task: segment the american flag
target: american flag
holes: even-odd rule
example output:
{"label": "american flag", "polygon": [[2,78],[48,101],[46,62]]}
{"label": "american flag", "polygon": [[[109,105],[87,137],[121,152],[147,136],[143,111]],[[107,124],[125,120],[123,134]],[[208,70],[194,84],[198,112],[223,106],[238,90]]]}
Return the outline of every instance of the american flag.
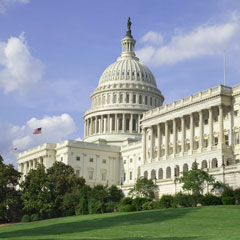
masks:
{"label": "american flag", "polygon": [[17,151],[17,148],[11,148],[13,149],[10,151],[15,152]]}
{"label": "american flag", "polygon": [[42,128],[36,128],[33,133],[34,134],[41,134],[41,132]]}

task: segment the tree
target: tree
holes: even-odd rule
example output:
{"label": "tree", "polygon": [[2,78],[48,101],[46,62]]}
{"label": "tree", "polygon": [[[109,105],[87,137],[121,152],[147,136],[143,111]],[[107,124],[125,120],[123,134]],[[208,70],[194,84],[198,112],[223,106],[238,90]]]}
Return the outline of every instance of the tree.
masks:
{"label": "tree", "polygon": [[107,191],[108,191],[109,199],[109,201],[115,202],[119,202],[124,195],[121,189],[120,189],[115,185],[111,185],[113,186],[109,187]]}
{"label": "tree", "polygon": [[154,198],[154,191],[155,185],[152,180],[153,179],[148,179],[143,177],[139,177],[141,178],[138,178],[133,188],[130,190],[129,194],[135,196],[145,197]]}
{"label": "tree", "polygon": [[63,198],[66,193],[70,193],[72,192],[79,191],[80,188],[85,185],[85,179],[81,177],[77,177],[74,173],[74,169],[69,165],[67,165],[61,162],[55,162],[51,168],[47,169],[47,181],[48,179],[47,187],[51,194],[51,198],[50,201],[53,205],[53,209],[52,216],[56,217],[64,215],[63,210],[64,210],[63,203]]}
{"label": "tree", "polygon": [[24,206],[23,209],[24,213],[29,214],[27,215],[38,214],[43,218],[44,218],[49,215],[53,206],[50,200],[51,198],[51,193],[48,189],[48,182],[47,175],[45,169],[45,167],[41,164],[39,164],[36,169],[31,169],[27,175],[26,174],[25,179],[21,184],[22,194],[22,198]]}
{"label": "tree", "polygon": [[178,183],[183,183],[182,189],[189,191],[192,191],[193,194],[202,194],[205,187],[208,186],[210,187],[211,186],[213,187],[216,182],[214,177],[213,176],[208,174],[209,173],[201,169],[198,169],[197,163],[195,164],[193,164],[192,170],[183,172],[183,176],[180,177],[175,179],[175,182]]}
{"label": "tree", "polygon": [[3,163],[3,159],[0,154],[0,222],[4,222],[13,221],[19,220],[21,205],[21,200],[20,196],[21,196],[20,192],[16,189],[16,187],[21,176],[21,173],[14,169],[14,166],[11,164],[7,165]]}

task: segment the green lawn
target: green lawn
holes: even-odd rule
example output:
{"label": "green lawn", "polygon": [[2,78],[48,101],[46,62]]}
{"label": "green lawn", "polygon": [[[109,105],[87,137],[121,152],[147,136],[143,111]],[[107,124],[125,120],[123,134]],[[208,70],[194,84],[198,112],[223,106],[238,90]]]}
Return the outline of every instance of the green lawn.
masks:
{"label": "green lawn", "polygon": [[116,213],[80,216],[62,218],[29,223],[19,224],[0,227],[0,239],[12,239],[16,240],[21,239],[27,240],[44,239],[52,240],[59,239],[65,240],[72,239],[110,239],[127,240],[143,239],[150,240],[154,239],[169,240],[203,240],[207,239],[226,240],[240,239],[240,206],[209,206],[211,207],[189,208],[184,208],[127,213]]}

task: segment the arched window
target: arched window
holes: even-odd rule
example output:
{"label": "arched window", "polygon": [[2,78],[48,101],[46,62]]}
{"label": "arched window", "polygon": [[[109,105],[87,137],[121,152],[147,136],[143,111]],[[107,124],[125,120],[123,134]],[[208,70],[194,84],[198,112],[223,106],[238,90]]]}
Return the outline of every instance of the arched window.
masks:
{"label": "arched window", "polygon": [[171,168],[169,167],[167,167],[166,172],[166,178],[171,178]]}
{"label": "arched window", "polygon": [[163,169],[161,167],[158,171],[158,179],[163,179]]}
{"label": "arched window", "polygon": [[133,98],[133,103],[136,103],[136,95],[134,93]]}
{"label": "arched window", "polygon": [[151,178],[152,180],[156,179],[156,171],[153,169],[151,172]]}
{"label": "arched window", "polygon": [[212,165],[211,163],[212,168],[217,168],[218,166],[218,162],[216,158],[215,157],[212,161]]}
{"label": "arched window", "polygon": [[192,169],[199,167],[198,166],[198,164],[195,160],[192,164]]}
{"label": "arched window", "polygon": [[207,168],[207,161],[205,160],[203,160],[201,164],[201,169],[203,169]]}
{"label": "arched window", "polygon": [[185,163],[183,166],[183,172],[187,172],[188,170],[188,164]]}
{"label": "arched window", "polygon": [[180,173],[180,169],[178,165],[176,165],[175,168],[175,172],[174,176],[177,177],[179,177]]}
{"label": "arched window", "polygon": [[144,178],[148,179],[148,172],[146,170],[144,173]]}

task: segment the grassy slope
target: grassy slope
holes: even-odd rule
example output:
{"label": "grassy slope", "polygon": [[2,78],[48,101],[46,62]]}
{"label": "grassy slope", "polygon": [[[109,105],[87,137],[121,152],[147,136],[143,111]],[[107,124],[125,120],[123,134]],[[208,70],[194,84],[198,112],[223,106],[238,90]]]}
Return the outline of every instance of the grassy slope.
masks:
{"label": "grassy slope", "polygon": [[213,206],[209,207],[171,209],[167,210],[161,210],[127,213],[116,213],[93,215],[69,217],[56,219],[46,220],[37,222],[7,226],[0,226],[0,239],[13,239],[15,240],[22,239],[26,240],[43,239],[53,240],[58,239],[66,240],[71,239],[118,239],[124,240],[128,239],[132,240],[136,239],[153,240],[151,239],[172,240],[203,240],[208,239],[227,240],[240,239],[240,206]]}

